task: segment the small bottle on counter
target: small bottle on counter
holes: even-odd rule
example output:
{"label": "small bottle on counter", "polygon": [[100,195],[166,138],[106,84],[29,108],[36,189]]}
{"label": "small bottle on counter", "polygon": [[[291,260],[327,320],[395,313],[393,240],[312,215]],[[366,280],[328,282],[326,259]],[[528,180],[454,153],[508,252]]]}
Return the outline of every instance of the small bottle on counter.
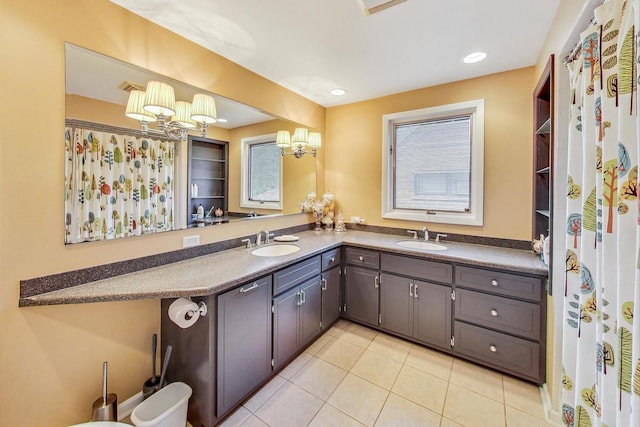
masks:
{"label": "small bottle on counter", "polygon": [[203,219],[204,217],[204,209],[202,205],[203,204],[200,204],[197,209],[197,218],[199,219]]}

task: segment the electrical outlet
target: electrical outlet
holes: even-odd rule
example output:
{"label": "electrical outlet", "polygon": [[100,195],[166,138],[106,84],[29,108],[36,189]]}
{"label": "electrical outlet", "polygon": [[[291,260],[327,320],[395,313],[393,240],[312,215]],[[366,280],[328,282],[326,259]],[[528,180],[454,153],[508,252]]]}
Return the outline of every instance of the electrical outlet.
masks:
{"label": "electrical outlet", "polygon": [[200,244],[200,236],[198,235],[193,235],[195,236],[191,236],[183,237],[183,248],[192,247],[196,246]]}

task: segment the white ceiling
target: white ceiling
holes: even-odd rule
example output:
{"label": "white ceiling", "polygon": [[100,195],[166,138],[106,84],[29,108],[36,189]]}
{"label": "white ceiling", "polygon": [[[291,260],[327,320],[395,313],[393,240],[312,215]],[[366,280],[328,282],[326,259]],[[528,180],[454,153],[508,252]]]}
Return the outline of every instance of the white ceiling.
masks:
{"label": "white ceiling", "polygon": [[[233,61],[254,72],[326,107],[338,105],[528,66],[535,64],[560,0],[408,0],[374,14],[365,15],[363,5],[374,6],[385,0],[111,0],[127,9]],[[461,62],[464,56],[479,49],[488,53],[488,58],[482,62],[468,65]],[[343,97],[330,96],[329,91],[337,86],[349,92]]]}

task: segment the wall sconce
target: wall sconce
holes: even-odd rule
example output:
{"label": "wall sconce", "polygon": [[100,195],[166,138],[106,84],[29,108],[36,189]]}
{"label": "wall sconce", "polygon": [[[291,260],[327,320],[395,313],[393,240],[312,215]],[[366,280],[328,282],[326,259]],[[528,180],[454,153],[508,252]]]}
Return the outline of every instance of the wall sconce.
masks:
{"label": "wall sconce", "polygon": [[[315,158],[317,149],[321,147],[321,136],[319,132],[310,132],[305,128],[296,128],[292,136],[288,131],[277,131],[276,144],[281,150],[281,156],[293,155],[297,158],[301,158],[305,154],[312,154]],[[305,151],[305,147],[309,147],[312,151]],[[288,147],[291,151],[287,152]]]}
{"label": "wall sconce", "polygon": [[[185,139],[189,130],[194,129],[199,125],[201,136],[205,137],[208,125],[217,121],[217,115],[215,101],[212,96],[204,94],[194,94],[193,103],[181,101],[176,101],[173,86],[157,81],[149,81],[145,91],[131,90],[125,112],[126,116],[139,121],[142,133],[150,133],[161,132],[173,139]],[[158,122],[158,130],[150,129],[148,123]]]}

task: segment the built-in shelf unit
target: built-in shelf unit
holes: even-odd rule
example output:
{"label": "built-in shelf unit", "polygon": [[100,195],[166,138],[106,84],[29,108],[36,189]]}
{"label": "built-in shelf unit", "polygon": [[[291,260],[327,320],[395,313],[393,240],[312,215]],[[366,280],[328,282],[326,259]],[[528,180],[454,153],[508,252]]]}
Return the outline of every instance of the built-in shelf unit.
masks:
{"label": "built-in shelf unit", "polygon": [[188,186],[187,220],[190,227],[198,224],[192,219],[192,214],[196,214],[199,205],[203,206],[205,215],[213,208],[221,208],[226,215],[228,208],[228,143],[223,141],[189,135],[188,148]]}

